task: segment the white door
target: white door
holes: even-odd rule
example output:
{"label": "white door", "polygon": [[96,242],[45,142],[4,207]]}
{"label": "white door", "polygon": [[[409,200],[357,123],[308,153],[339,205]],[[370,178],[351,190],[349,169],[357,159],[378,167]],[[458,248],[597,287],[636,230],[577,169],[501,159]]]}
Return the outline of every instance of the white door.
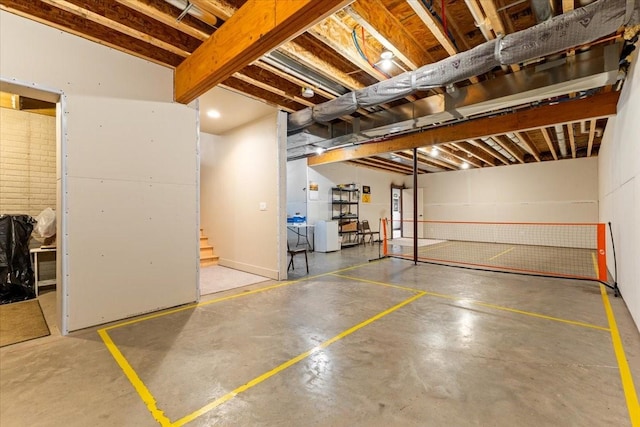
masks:
{"label": "white door", "polygon": [[[402,237],[413,237],[414,212],[413,203],[413,189],[402,189],[402,215],[403,219],[402,226]],[[423,196],[423,189],[419,187],[417,191],[418,207],[418,238],[424,238],[424,225],[421,221],[424,219],[423,214],[424,209]]]}

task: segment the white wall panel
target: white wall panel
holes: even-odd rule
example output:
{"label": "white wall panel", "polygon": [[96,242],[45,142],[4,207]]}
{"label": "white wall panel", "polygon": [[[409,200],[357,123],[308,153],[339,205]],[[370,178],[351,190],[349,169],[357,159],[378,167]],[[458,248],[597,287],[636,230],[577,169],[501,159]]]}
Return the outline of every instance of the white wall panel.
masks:
{"label": "white wall panel", "polygon": [[[275,109],[273,113],[253,123],[237,128],[225,135],[202,138],[201,151],[201,185],[202,225],[206,224],[206,233],[218,256],[220,265],[226,266],[280,280],[279,238],[280,232],[279,215],[280,191],[279,182],[280,166],[277,121],[277,113]],[[259,210],[260,202],[266,203],[266,211]]]}
{"label": "white wall panel", "polygon": [[[640,132],[640,67],[638,67],[638,54],[636,57],[625,82],[618,105],[618,116],[614,119],[610,119],[604,134],[599,153],[600,178],[599,183],[600,201],[600,222],[611,222],[616,249],[618,272],[617,280],[620,291],[640,331],[640,143],[638,139]],[[608,255],[607,261],[609,270],[614,272],[613,257]],[[608,253],[611,254],[611,244],[608,238]]]}
{"label": "white wall panel", "polygon": [[58,202],[60,222],[66,232],[58,238],[59,253],[58,284],[59,307],[67,307],[68,329],[73,330],[195,300],[197,296],[198,255],[197,250],[197,181],[197,111],[173,102],[173,70],[8,13],[0,10],[0,77],[8,81],[62,93],[60,144],[67,149],[60,161],[65,167],[58,173],[61,192]]}
{"label": "white wall panel", "polygon": [[[597,175],[597,158],[583,158],[549,162],[535,163],[432,174],[419,175],[419,187],[424,188],[425,212],[425,219],[430,220],[454,221],[547,222],[596,222],[598,217]],[[407,177],[404,181],[408,188],[412,185],[411,178]]]}
{"label": "white wall panel", "polygon": [[198,257],[196,249],[196,225],[195,186],[73,177],[68,180],[69,284],[69,329],[74,330],[101,323],[196,300],[197,267]]}
{"label": "white wall panel", "polygon": [[67,134],[68,176],[75,176],[97,178],[187,184],[195,185],[197,178],[195,167],[196,151],[195,140],[197,133],[194,121],[194,110],[178,104],[110,98],[101,98],[82,96],[74,96],[69,99],[67,116],[68,130]]}

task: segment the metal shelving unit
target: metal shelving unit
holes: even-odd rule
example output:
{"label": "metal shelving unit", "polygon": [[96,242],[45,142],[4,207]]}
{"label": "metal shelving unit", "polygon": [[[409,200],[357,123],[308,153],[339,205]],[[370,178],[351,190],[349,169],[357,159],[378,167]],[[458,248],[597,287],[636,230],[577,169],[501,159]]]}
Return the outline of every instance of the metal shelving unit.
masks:
{"label": "metal shelving unit", "polygon": [[335,187],[331,189],[332,213],[332,219],[338,221],[339,230],[339,234],[341,238],[341,247],[346,247],[353,246],[358,244],[359,199],[359,190],[354,188],[347,188]]}

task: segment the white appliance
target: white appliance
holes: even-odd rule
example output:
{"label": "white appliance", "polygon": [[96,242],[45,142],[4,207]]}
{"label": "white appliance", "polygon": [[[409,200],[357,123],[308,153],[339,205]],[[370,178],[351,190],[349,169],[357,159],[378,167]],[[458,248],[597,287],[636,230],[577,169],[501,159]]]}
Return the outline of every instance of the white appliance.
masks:
{"label": "white appliance", "polygon": [[314,246],[314,250],[318,252],[328,252],[340,250],[341,246],[339,240],[338,225],[338,221],[328,221],[320,220],[315,223]]}

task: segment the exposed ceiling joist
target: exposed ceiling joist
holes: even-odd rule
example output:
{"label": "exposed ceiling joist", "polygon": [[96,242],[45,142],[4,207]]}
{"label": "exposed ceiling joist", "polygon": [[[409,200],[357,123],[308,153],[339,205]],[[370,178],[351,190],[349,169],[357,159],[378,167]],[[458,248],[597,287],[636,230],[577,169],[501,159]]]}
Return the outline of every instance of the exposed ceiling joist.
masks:
{"label": "exposed ceiling joist", "polygon": [[504,136],[500,135],[495,135],[491,138],[502,147],[507,152],[521,163],[525,163],[524,156],[520,153],[515,145],[515,143],[508,138]]}
{"label": "exposed ceiling joist", "polygon": [[590,122],[589,129],[589,135],[587,153],[587,157],[591,157],[592,153],[596,129],[596,119],[592,119]]}
{"label": "exposed ceiling joist", "polygon": [[349,6],[346,10],[352,18],[372,34],[388,49],[404,63],[412,69],[416,69],[423,65],[433,62],[433,57],[414,39],[412,35],[398,19],[397,17],[390,13],[381,0],[357,0]]}
{"label": "exposed ceiling joist", "polygon": [[552,140],[548,131],[545,127],[541,127],[540,130],[542,134],[544,139],[547,144],[552,155],[554,159],[554,160],[558,160],[558,156],[556,151]]}
{"label": "exposed ceiling joist", "polygon": [[492,147],[482,141],[483,140],[477,139],[479,140],[466,140],[471,144],[505,165],[510,165],[511,163],[509,159],[499,152]]}
{"label": "exposed ceiling joist", "polygon": [[531,140],[528,135],[523,132],[514,132],[514,133],[519,140],[526,146],[530,154],[539,162],[541,161],[540,153],[533,142]]}
{"label": "exposed ceiling joist", "polygon": [[574,124],[572,123],[568,123],[567,126],[568,133],[570,144],[572,156],[572,158],[576,158],[576,148],[575,133]]}
{"label": "exposed ceiling joist", "polygon": [[549,124],[548,117],[553,117],[556,124],[563,124],[590,118],[609,117],[616,114],[617,103],[619,96],[619,92],[612,92],[592,96],[588,98],[568,101],[553,105],[547,105],[515,112],[511,114],[465,121],[457,124],[433,128],[422,132],[391,138],[381,141],[362,144],[351,147],[328,151],[321,155],[309,158],[307,164],[312,165],[323,164],[365,157],[382,153],[392,152],[444,143],[463,141],[471,139],[541,128]]}
{"label": "exposed ceiling joist", "polygon": [[178,102],[188,103],[227,78],[265,53],[303,31],[311,25],[349,3],[349,0],[325,0],[321,2],[310,0],[291,2],[285,2],[274,0],[249,0],[218,30],[177,67],[175,77],[175,97]]}
{"label": "exposed ceiling joist", "polygon": [[448,144],[453,146],[463,151],[477,159],[481,161],[485,164],[489,166],[496,166],[496,161],[495,157],[489,155],[478,148],[469,143],[464,141],[456,142]]}

